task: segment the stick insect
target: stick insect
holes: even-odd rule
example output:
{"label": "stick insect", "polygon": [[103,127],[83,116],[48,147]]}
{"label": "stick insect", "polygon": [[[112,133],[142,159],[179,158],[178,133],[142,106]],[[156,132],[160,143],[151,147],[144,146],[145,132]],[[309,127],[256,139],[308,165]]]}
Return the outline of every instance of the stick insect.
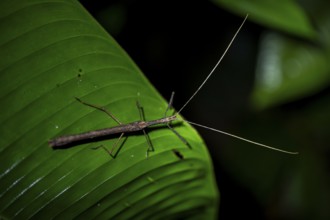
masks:
{"label": "stick insect", "polygon": [[[107,136],[115,134],[121,134],[117,140],[114,144],[110,151],[105,148],[106,147],[100,146],[96,148],[102,147],[104,149],[114,158],[113,152],[125,133],[129,133],[133,132],[142,131],[146,138],[148,145],[147,156],[148,158],[148,152],[153,148],[150,139],[145,130],[145,128],[154,126],[155,125],[164,124],[185,144],[189,146],[188,142],[177,132],[170,126],[172,121],[179,120],[178,115],[182,111],[201,89],[211,76],[214,72],[221,62],[234,41],[239,32],[247,19],[248,15],[246,16],[234,35],[223,53],[216,64],[205,79],[193,94],[181,108],[181,109],[171,116],[167,116],[167,111],[171,108],[173,100],[174,93],[172,93],[168,106],[166,110],[163,118],[147,121],[144,118],[143,109],[137,101],[137,107],[139,111],[141,120],[125,124],[120,122],[113,114],[104,108],[91,104],[85,102],[76,97],[76,99],[83,104],[97,109],[104,112],[120,125],[98,130],[94,130],[78,134],[62,136],[51,140],[49,142],[50,147],[54,148],[58,148],[83,141],[90,140],[97,138],[107,137]],[[197,126],[204,128],[247,142],[266,148],[284,153],[291,154],[298,154],[298,152],[292,152],[273,147],[253,141],[216,129],[199,124],[189,121],[181,119],[181,120],[191,124]],[[117,152],[118,154],[119,148]]]}

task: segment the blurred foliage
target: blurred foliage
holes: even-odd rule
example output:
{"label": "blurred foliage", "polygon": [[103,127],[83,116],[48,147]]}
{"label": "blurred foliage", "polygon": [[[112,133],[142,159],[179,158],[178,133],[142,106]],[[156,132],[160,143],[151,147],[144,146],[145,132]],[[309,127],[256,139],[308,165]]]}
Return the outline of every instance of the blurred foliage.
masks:
{"label": "blurred foliage", "polygon": [[[246,1],[235,1],[217,0],[215,2],[225,7],[238,14],[243,15],[247,13],[251,14],[250,19],[269,28],[273,29],[264,32],[260,40],[258,60],[256,71],[256,83],[253,96],[254,104],[257,108],[264,108],[275,104],[281,104],[299,99],[319,91],[329,85],[330,80],[329,67],[330,52],[328,46],[330,42],[330,23],[330,17],[327,10],[318,11],[314,11],[315,15],[309,15],[315,18],[311,23],[309,16],[308,11],[305,12],[302,7],[296,1],[290,0],[272,1],[274,0]],[[275,32],[274,28],[298,37],[298,39],[279,32]],[[314,7],[320,8],[325,7],[322,2],[316,1]],[[316,31],[311,25],[312,22],[315,26]],[[319,30],[319,34],[315,35],[317,30]],[[310,40],[304,39],[307,36]]]}
{"label": "blurred foliage", "polygon": [[[267,27],[260,36],[258,47],[257,61],[255,69],[255,83],[252,93],[252,106],[257,110],[268,109],[266,117],[258,115],[250,119],[248,124],[254,124],[253,128],[245,126],[249,133],[263,134],[276,143],[282,144],[286,143],[299,149],[300,155],[296,158],[285,158],[285,163],[291,163],[284,175],[278,162],[284,163],[283,156],[279,156],[278,160],[270,160],[271,157],[263,158],[258,158],[259,162],[252,163],[241,154],[234,153],[234,159],[250,165],[230,168],[245,185],[249,185],[263,204],[268,204],[269,218],[294,219],[330,219],[330,213],[328,207],[330,203],[329,152],[329,131],[330,111],[329,107],[330,99],[329,89],[330,81],[330,16],[329,12],[330,6],[329,1],[267,1],[217,1],[222,5],[237,14],[251,13],[251,20]],[[240,176],[251,168],[260,181],[269,182],[263,187],[257,186],[255,181]],[[283,179],[281,181],[270,177],[269,172],[279,173],[274,177]],[[257,128],[268,128],[266,132]]]}
{"label": "blurred foliage", "polygon": [[215,3],[226,8],[234,13],[238,14],[242,16],[248,13],[250,15],[249,19],[254,22],[258,23],[267,27],[276,29],[295,35],[299,37],[314,38],[315,36],[315,32],[309,20],[302,7],[294,0],[255,0],[251,1],[241,0],[211,0]]}
{"label": "blurred foliage", "polygon": [[286,103],[297,100],[316,93],[328,86],[330,81],[329,68],[329,58],[328,53],[325,47],[320,45],[312,45],[308,42],[303,43],[278,34],[270,31],[270,32],[264,34],[261,40],[259,56],[256,73],[256,86],[253,96],[253,100],[256,108],[266,108],[275,105]]}

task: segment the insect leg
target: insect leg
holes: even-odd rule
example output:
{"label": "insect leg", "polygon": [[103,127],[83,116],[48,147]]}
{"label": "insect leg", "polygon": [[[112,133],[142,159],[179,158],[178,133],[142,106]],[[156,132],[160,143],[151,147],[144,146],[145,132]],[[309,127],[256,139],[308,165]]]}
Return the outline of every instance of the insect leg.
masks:
{"label": "insect leg", "polygon": [[99,147],[95,147],[92,149],[97,149],[101,148],[107,152],[112,158],[115,158],[117,155],[120,149],[114,154],[113,153],[114,150],[117,146],[124,134],[125,133],[121,133],[120,137],[117,140],[112,147],[111,150],[109,150],[105,147],[103,145],[97,146]]}
{"label": "insect leg", "polygon": [[167,113],[168,111],[172,106],[175,92],[172,92],[171,97],[166,110],[165,112],[165,116],[163,117],[167,117]]}
{"label": "insect leg", "polygon": [[108,115],[115,121],[119,124],[122,124],[113,114],[103,107],[98,106],[91,104],[87,103],[76,97],[75,97],[77,101],[79,101],[81,103],[90,107],[95,108],[101,111],[102,111]]}
{"label": "insect leg", "polygon": [[[114,150],[117,146],[124,134],[125,133],[121,133],[121,135],[120,136],[114,144],[109,152],[111,154],[111,156]],[[118,154],[120,149],[118,149],[118,150],[114,155],[115,158],[117,154]]]}
{"label": "insect leg", "polygon": [[190,148],[191,148],[191,147],[188,142],[183,138],[185,137],[183,137],[175,130],[170,126],[170,123],[167,124],[167,125],[170,130],[179,138],[182,142]]}
{"label": "insect leg", "polygon": [[145,130],[144,128],[143,130],[142,130],[145,136],[148,146],[148,148],[146,152],[146,156],[148,159],[149,155],[149,152],[153,152],[154,150],[154,148],[151,141],[149,136]]}
{"label": "insect leg", "polygon": [[115,158],[115,156],[111,154],[109,150],[105,147],[102,145],[99,146],[91,148],[94,150],[98,150],[97,149],[101,148],[106,152],[113,158]]}
{"label": "insect leg", "polygon": [[[146,129],[142,129],[143,132],[147,142],[148,146],[148,148],[146,152],[146,156],[148,159],[149,155],[149,152],[153,152],[154,150],[154,148],[151,141],[149,136],[145,130]],[[145,117],[143,108],[137,100],[136,104],[139,111],[140,116],[140,120],[145,121]]]}
{"label": "insect leg", "polygon": [[144,109],[143,108],[137,100],[136,105],[137,107],[139,112],[140,118],[141,121],[145,121]]}
{"label": "insect leg", "polygon": [[[175,130],[171,127],[170,123],[167,123],[168,128],[179,138],[182,142],[190,148],[191,148],[191,147],[187,141]],[[167,117],[167,113],[168,111],[172,106],[175,93],[176,92],[172,92],[170,100],[167,108],[165,112],[165,117]]]}

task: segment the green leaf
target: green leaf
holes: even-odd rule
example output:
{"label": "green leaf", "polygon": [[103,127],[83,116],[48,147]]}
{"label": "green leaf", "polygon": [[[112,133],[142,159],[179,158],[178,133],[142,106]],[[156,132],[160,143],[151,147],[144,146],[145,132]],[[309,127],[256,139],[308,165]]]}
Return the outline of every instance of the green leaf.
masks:
{"label": "green leaf", "polygon": [[0,152],[0,200],[1,218],[12,219],[47,219],[51,218],[66,219],[79,218],[126,219],[130,218],[139,219],[199,218],[208,219],[216,218],[218,197],[210,158],[203,142],[194,129],[185,123],[176,123],[174,127],[190,143],[191,149],[186,146],[166,127],[159,127],[148,130],[154,149],[146,159],[147,142],[143,134],[137,133],[129,136],[124,142],[116,158],[112,159],[108,154],[101,150],[90,149],[102,145],[109,148],[116,142],[116,138],[55,151],[48,147],[47,141],[57,136],[87,131],[117,125],[105,113],[78,103],[73,97],[78,97],[87,102],[106,107],[123,123],[139,120],[139,114],[134,103],[138,100],[143,107],[147,120],[156,119],[162,117],[167,106],[165,102],[123,50],[77,2],[72,0],[42,1],[17,0],[19,1],[0,1],[0,54],[0,100],[2,105],[0,117]]}
{"label": "green leaf", "polygon": [[293,40],[275,33],[268,33],[263,36],[260,48],[256,77],[255,89],[252,95],[254,106],[259,109],[281,104],[296,100],[316,93],[327,86],[330,82],[329,67],[329,57],[325,50],[311,45]]}
{"label": "green leaf", "polygon": [[219,5],[237,14],[244,16],[249,13],[249,20],[253,21],[257,23],[289,33],[300,37],[311,38],[315,38],[315,32],[307,16],[301,7],[293,0],[255,0],[251,1],[243,0],[213,0],[214,3]]}

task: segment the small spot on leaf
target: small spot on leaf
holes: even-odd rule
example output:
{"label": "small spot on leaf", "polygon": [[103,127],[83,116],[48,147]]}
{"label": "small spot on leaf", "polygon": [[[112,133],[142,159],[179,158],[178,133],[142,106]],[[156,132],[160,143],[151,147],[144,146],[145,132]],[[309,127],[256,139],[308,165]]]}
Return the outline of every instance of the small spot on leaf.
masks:
{"label": "small spot on leaf", "polygon": [[172,151],[176,157],[177,157],[181,160],[184,159],[183,153],[182,155],[181,152],[177,151],[179,150],[173,149]]}

